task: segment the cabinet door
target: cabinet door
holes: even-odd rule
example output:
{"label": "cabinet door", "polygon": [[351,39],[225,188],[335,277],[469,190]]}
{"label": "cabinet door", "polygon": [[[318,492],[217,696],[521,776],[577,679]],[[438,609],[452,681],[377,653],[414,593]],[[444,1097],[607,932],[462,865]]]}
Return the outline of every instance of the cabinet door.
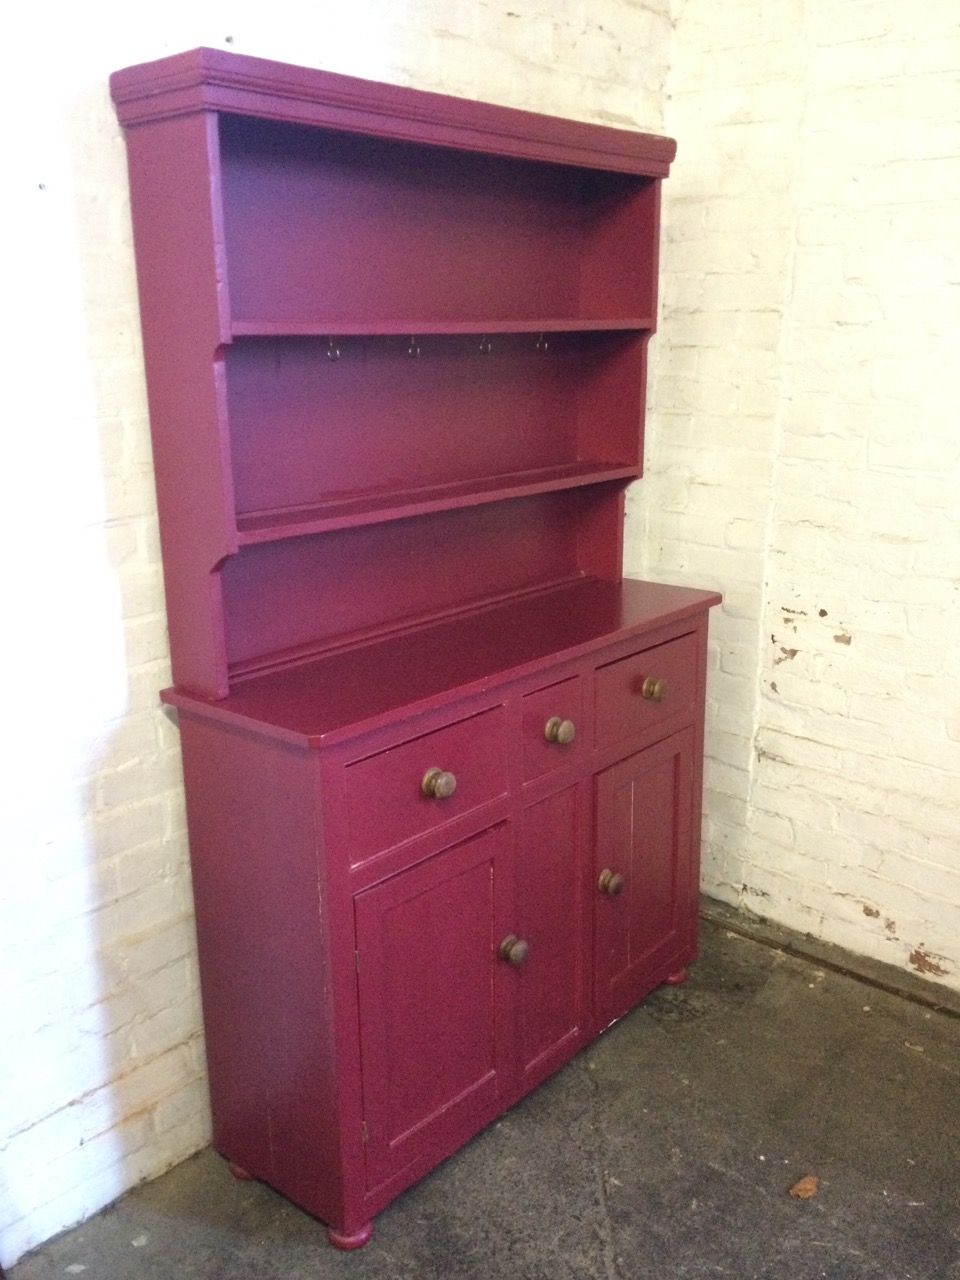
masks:
{"label": "cabinet door", "polygon": [[526,1092],[573,1054],[579,1046],[584,1032],[584,913],[588,908],[584,898],[584,869],[580,786],[572,786],[525,808],[522,817],[515,878],[515,924],[528,949],[526,960],[509,975],[513,984],[518,1060],[518,1092]]}
{"label": "cabinet door", "polygon": [[358,987],[368,1188],[375,1189],[415,1161],[428,1167],[451,1152],[497,1113],[501,1079],[502,1036],[495,994],[499,976],[497,958],[505,901],[509,901],[507,828],[501,824],[357,895],[355,906],[358,953]]}
{"label": "cabinet door", "polygon": [[596,779],[595,948],[595,990],[597,1019],[601,1026],[625,1013],[655,986],[692,959],[691,917],[695,918],[697,886],[693,855],[693,731],[688,729],[614,765]]}

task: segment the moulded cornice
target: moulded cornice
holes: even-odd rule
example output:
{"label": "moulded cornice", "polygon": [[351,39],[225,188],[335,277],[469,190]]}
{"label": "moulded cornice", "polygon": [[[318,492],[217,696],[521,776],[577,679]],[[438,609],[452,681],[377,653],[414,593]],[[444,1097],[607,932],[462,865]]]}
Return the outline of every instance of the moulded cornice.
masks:
{"label": "moulded cornice", "polygon": [[507,156],[652,177],[665,177],[676,152],[676,142],[665,137],[480,102],[207,48],[201,48],[116,72],[110,78],[111,93],[121,123],[127,128],[163,118],[203,111],[227,112]]}

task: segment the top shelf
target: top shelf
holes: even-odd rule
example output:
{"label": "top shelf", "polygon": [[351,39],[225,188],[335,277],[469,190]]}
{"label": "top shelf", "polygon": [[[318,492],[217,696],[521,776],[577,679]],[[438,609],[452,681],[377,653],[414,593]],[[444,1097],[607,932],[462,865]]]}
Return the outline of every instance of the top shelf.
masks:
{"label": "top shelf", "polygon": [[433,332],[454,333],[651,327],[656,310],[656,253],[636,254],[635,245],[655,245],[658,219],[658,184],[646,176],[578,169],[488,154],[469,156],[415,143],[305,129],[300,125],[226,115],[216,125],[223,230],[217,229],[222,286],[232,319],[228,330],[242,335]]}

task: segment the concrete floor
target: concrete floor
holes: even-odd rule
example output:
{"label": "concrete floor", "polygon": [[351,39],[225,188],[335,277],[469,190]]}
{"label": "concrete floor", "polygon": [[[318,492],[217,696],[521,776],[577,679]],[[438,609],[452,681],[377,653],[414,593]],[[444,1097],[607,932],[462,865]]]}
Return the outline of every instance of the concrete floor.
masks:
{"label": "concrete floor", "polygon": [[[541,1088],[378,1216],[372,1242],[352,1255],[330,1249],[322,1227],[261,1184],[235,1182],[215,1154],[205,1151],[8,1270],[8,1280],[187,1280],[507,1280],[674,1280],[726,1276],[742,1280],[960,1280],[960,1001],[932,986],[868,964],[865,981],[843,970],[855,961],[826,947],[803,959],[804,940],[771,929],[761,941],[743,934],[741,920],[714,905],[703,924],[702,954],[683,987],[661,989]],[[807,1174],[819,1179],[815,1196],[791,1197],[789,1188]],[[925,1004],[886,989],[904,986]]]}

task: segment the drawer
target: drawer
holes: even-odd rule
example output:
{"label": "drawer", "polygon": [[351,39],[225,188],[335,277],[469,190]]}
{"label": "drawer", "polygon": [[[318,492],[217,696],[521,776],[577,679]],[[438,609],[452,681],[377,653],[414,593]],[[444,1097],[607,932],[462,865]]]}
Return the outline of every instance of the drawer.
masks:
{"label": "drawer", "polygon": [[698,645],[696,633],[691,633],[601,667],[596,672],[596,746],[611,745],[625,739],[643,736],[660,722],[680,717],[691,718],[696,710]]}
{"label": "drawer", "polygon": [[526,695],[523,699],[522,723],[523,769],[523,781],[531,781],[545,774],[574,762],[582,753],[583,701],[581,677],[573,677]]}
{"label": "drawer", "polygon": [[[350,847],[350,862],[354,864],[442,825],[506,793],[507,775],[504,708],[499,706],[411,739],[345,766],[344,779]],[[424,779],[430,770],[441,776],[433,795],[424,789]],[[454,778],[452,794],[447,793]]]}

